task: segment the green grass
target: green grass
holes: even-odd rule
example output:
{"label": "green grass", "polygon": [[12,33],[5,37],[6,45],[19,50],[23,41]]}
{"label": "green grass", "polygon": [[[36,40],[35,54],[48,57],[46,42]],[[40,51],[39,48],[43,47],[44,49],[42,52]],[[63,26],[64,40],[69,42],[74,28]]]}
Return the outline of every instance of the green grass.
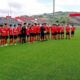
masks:
{"label": "green grass", "polygon": [[80,80],[80,30],[77,30],[74,38],[70,40],[52,40],[44,42],[38,42],[31,44],[26,44],[20,45],[20,44],[16,46],[0,47],[0,80]]}

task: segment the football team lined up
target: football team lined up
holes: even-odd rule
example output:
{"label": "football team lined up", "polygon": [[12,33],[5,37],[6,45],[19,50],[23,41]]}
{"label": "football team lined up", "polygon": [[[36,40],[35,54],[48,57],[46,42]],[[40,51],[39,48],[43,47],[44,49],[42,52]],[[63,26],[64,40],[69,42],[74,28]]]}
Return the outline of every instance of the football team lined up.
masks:
{"label": "football team lined up", "polygon": [[74,36],[75,31],[76,29],[72,24],[71,28],[70,25],[66,25],[65,27],[61,25],[58,25],[54,24],[51,26],[50,26],[45,23],[41,25],[36,23],[33,24],[35,25],[23,23],[25,24],[21,25],[23,24],[18,24],[18,26],[14,24],[14,26],[11,24],[9,25],[5,23],[4,25],[0,25],[0,46],[15,45],[18,43],[26,43],[27,42],[32,43],[36,41],[43,41],[51,39],[54,40],[60,39],[64,39],[66,34],[66,39],[69,39]]}

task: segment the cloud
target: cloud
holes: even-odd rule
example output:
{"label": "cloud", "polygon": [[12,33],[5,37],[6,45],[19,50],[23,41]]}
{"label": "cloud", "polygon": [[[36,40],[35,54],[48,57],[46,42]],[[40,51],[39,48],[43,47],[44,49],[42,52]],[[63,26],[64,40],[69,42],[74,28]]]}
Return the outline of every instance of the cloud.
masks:
{"label": "cloud", "polygon": [[22,5],[18,3],[14,2],[10,2],[8,3],[9,7],[11,7],[17,9],[21,9],[22,7]]}
{"label": "cloud", "polygon": [[[37,14],[50,13],[53,11],[53,0],[1,0],[0,3],[0,9],[1,11],[0,16],[4,16],[5,14],[5,17],[8,13],[7,14],[8,10],[10,13],[10,6],[11,8],[11,14],[9,15],[13,16],[17,16],[20,15],[18,16],[23,15],[33,15]],[[55,0],[56,2],[56,8],[55,6],[56,10],[57,11],[80,11],[80,7],[79,9],[80,5],[80,0]],[[4,5],[6,6],[3,6]]]}
{"label": "cloud", "polygon": [[60,8],[61,11],[79,11],[80,9],[79,10],[80,4],[80,0],[56,0],[56,10],[57,12]]}
{"label": "cloud", "polygon": [[5,14],[9,12],[10,11],[6,10],[0,9],[0,13],[3,14]]}

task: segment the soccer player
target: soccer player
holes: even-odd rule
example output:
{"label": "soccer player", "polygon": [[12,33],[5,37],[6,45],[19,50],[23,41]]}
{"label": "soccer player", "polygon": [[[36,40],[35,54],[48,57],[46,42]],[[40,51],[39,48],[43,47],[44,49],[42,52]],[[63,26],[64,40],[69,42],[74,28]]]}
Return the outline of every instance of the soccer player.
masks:
{"label": "soccer player", "polygon": [[70,39],[70,28],[69,24],[67,24],[66,29],[66,39]]}
{"label": "soccer player", "polygon": [[61,29],[61,39],[64,39],[64,26],[62,24]]}
{"label": "soccer player", "polygon": [[37,23],[34,23],[33,29],[34,31],[34,41],[37,41]]}
{"label": "soccer player", "polygon": [[34,30],[35,32],[34,28],[34,25],[31,25],[30,30],[30,42],[33,43],[34,41],[34,35],[35,37]]}
{"label": "soccer player", "polygon": [[45,30],[44,31],[44,39],[47,40],[48,40],[47,37],[47,26],[45,22],[43,25]]}
{"label": "soccer player", "polygon": [[18,42],[21,43],[21,33],[22,25],[20,24],[19,23],[17,28],[18,30]]}
{"label": "soccer player", "polygon": [[6,31],[3,25],[2,26],[2,45],[5,46],[5,42],[6,36]]}
{"label": "soccer player", "polygon": [[31,24],[28,24],[26,31],[27,38],[27,42],[30,42],[30,28]]}
{"label": "soccer player", "polygon": [[9,29],[9,33],[10,43],[8,44],[13,45],[13,30],[12,25],[11,23]]}
{"label": "soccer player", "polygon": [[25,43],[26,43],[26,23],[24,23],[24,24],[21,31],[22,37],[22,44]]}
{"label": "soccer player", "polygon": [[71,32],[71,37],[74,37],[74,34],[76,29],[74,25],[72,25]]}
{"label": "soccer player", "polygon": [[17,24],[14,24],[13,33],[13,44],[16,45],[17,41],[18,33],[18,29],[16,25]]}
{"label": "soccer player", "polygon": [[36,31],[37,29],[37,41],[40,41],[40,31],[41,33],[40,28],[40,24],[38,24],[37,27]]}
{"label": "soccer player", "polygon": [[44,25],[43,23],[40,29],[41,33],[41,41],[44,41],[45,39],[45,31],[44,33],[45,30]]}
{"label": "soccer player", "polygon": [[57,35],[59,40],[61,38],[60,33],[61,35],[61,26],[59,24],[57,27],[57,32],[58,34]]}
{"label": "soccer player", "polygon": [[47,25],[47,38],[49,41],[50,37],[50,27],[51,26]]}
{"label": "soccer player", "polygon": [[51,28],[52,39],[53,39],[57,40],[56,39],[57,35],[56,37],[57,33],[57,29],[56,24],[53,24]]}
{"label": "soccer player", "polygon": [[0,46],[2,46],[2,42],[1,44],[2,38],[2,26],[0,24]]}
{"label": "soccer player", "polygon": [[7,23],[4,24],[4,25],[5,37],[5,46],[9,45],[8,44],[8,40],[9,34],[9,28]]}

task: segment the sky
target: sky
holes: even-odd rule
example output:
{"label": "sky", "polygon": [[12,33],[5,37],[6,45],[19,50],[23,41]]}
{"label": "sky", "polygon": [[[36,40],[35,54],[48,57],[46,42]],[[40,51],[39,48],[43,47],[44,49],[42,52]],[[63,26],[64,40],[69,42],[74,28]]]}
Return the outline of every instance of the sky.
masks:
{"label": "sky", "polygon": [[[46,13],[52,13],[53,11],[53,0],[0,0],[0,17],[3,16],[9,15],[15,17],[16,16],[27,15],[31,16],[32,15],[36,15]],[[56,11],[75,11],[79,12],[80,10],[80,0],[55,0],[55,5],[56,3],[55,10]]]}

